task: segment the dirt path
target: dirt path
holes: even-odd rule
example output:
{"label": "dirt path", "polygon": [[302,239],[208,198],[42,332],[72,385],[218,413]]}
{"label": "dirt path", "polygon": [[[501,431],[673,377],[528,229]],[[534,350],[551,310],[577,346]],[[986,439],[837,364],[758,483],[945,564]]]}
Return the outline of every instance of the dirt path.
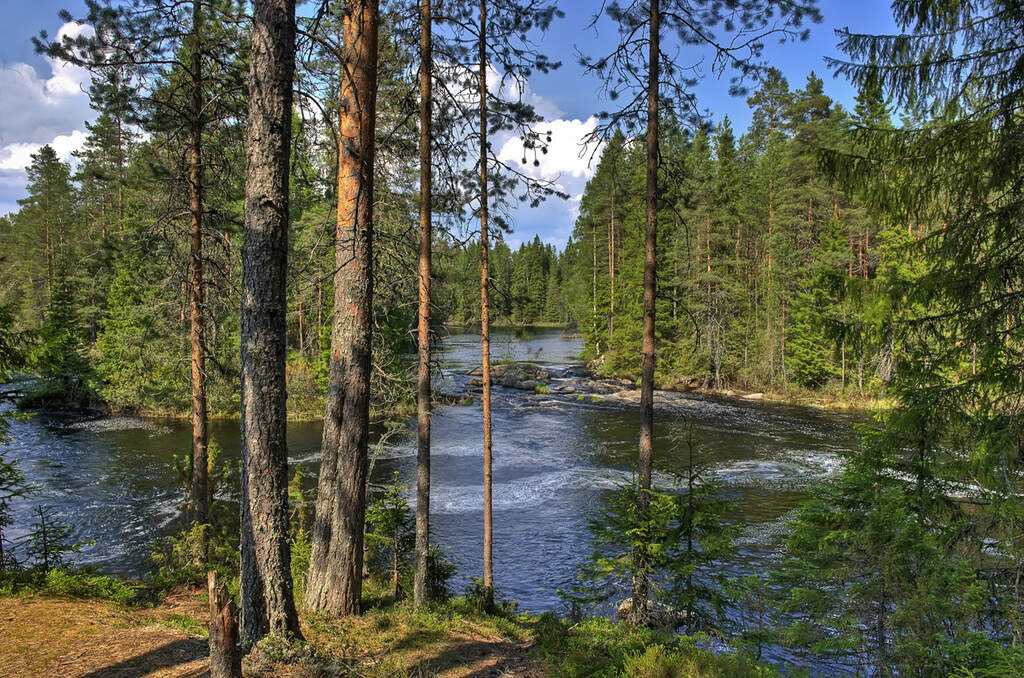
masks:
{"label": "dirt path", "polygon": [[[201,630],[204,602],[196,592],[185,592],[152,608],[130,608],[107,602],[33,596],[0,596],[0,678],[197,678],[208,675],[207,644]],[[363,617],[304,629],[307,638],[333,650],[336,643],[361,656],[355,676],[415,676],[435,678],[540,678],[543,674],[527,642],[500,637],[467,621],[446,631],[394,627],[380,630]],[[245,666],[246,678],[308,678],[311,674],[304,666],[275,664],[268,667]]]}
{"label": "dirt path", "polygon": [[38,677],[83,678],[122,678],[148,676],[156,678],[181,678],[202,676],[206,671],[206,641],[170,626],[169,621],[178,613],[165,608],[154,614],[153,610],[129,610],[104,602],[13,596],[0,599],[0,676],[14,678]]}

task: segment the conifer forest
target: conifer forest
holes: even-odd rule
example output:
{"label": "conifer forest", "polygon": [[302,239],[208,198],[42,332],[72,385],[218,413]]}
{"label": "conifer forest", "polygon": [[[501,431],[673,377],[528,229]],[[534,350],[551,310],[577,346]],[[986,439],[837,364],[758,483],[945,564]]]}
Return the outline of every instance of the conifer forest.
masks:
{"label": "conifer forest", "polygon": [[828,0],[71,0],[66,8],[45,0],[0,28],[0,157],[0,631],[0,676],[536,676],[670,678],[829,676],[1000,678],[1024,676],[1024,137],[1024,5],[1006,0],[894,0],[862,6]]}

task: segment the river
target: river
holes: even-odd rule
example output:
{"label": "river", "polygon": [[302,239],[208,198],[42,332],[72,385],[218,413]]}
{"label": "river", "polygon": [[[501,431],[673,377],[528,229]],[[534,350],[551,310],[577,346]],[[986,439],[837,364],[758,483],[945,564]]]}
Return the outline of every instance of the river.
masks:
{"label": "river", "polygon": [[[628,479],[636,458],[639,418],[636,406],[556,393],[542,394],[496,387],[494,402],[494,556],[496,585],[500,593],[530,611],[562,610],[556,590],[568,588],[589,548],[587,522],[614,487]],[[191,430],[187,423],[122,416],[85,420],[48,414],[12,422],[13,441],[9,453],[41,491],[37,498],[15,505],[16,525],[27,525],[34,504],[50,505],[80,540],[95,539],[76,562],[135,577],[145,570],[153,538],[174,531],[182,495],[172,459],[189,451]],[[678,466],[679,438],[690,425],[736,507],[729,519],[742,523],[736,573],[763,572],[777,556],[787,518],[805,497],[808,483],[832,476],[840,467],[840,453],[856,445],[852,416],[768,403],[675,395],[675,410],[657,414],[655,425],[655,486],[673,482],[664,472]],[[482,429],[479,399],[471,405],[439,407],[433,416],[431,513],[434,536],[459,568],[454,587],[459,591],[482,570]],[[491,341],[495,359],[525,361],[550,368],[577,366],[582,341],[557,330],[537,330],[524,337],[495,329]],[[389,481],[395,472],[411,486],[415,481],[415,432],[411,424],[385,440],[374,466],[373,482]],[[449,391],[465,389],[467,370],[479,364],[479,335],[457,334],[444,339],[439,388]],[[289,462],[315,477],[321,436],[320,423],[288,423]],[[218,421],[211,424],[211,435],[234,459],[239,453],[238,423]]]}

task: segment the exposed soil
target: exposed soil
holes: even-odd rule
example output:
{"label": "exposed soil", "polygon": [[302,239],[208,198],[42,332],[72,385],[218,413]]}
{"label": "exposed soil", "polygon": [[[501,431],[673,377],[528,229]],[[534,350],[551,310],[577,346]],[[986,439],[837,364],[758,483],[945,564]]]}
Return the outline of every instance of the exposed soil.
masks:
{"label": "exposed soil", "polygon": [[[151,608],[130,608],[108,602],[23,595],[0,597],[0,678],[142,678],[197,678],[208,675],[207,645],[202,624],[206,601],[197,592],[184,592]],[[539,678],[545,674],[526,640],[504,638],[493,629],[463,621],[445,630],[406,626],[390,617],[383,629],[381,619],[364,618],[303,624],[306,638],[344,658],[332,663],[332,675],[464,678],[504,677]],[[315,672],[305,665],[277,662],[254,664],[247,660],[244,666],[245,678],[310,678]]]}
{"label": "exposed soil", "polygon": [[200,605],[179,600],[151,609],[126,608],[111,603],[31,596],[0,597],[0,635],[4,640],[0,645],[0,677],[118,678],[148,676],[163,678],[199,677],[206,674],[206,640],[169,625],[176,615],[187,614]]}

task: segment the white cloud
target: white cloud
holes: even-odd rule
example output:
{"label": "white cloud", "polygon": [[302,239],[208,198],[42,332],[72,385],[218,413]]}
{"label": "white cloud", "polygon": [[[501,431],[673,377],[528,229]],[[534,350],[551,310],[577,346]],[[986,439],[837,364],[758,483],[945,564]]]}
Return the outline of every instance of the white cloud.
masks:
{"label": "white cloud", "polygon": [[[31,156],[39,151],[46,144],[32,143],[15,143],[0,149],[0,170],[25,170],[31,162]],[[74,152],[82,148],[86,140],[87,136],[83,131],[75,129],[70,135],[58,135],[47,144],[52,147],[60,159],[66,162],[72,160]]]}
{"label": "white cloud", "polygon": [[[0,214],[15,209],[15,201],[24,195],[25,178],[24,169],[30,162],[30,155],[46,144],[52,145],[62,159],[69,159],[85,140],[84,123],[95,118],[95,112],[90,108],[87,92],[90,76],[89,70],[53,59],[46,58],[50,72],[42,76],[28,63],[15,63],[0,67],[0,176]],[[62,25],[57,34],[58,39],[92,34],[93,28],[87,25],[71,22]]]}
{"label": "white cloud", "polygon": [[525,149],[522,138],[517,137],[509,138],[500,149],[498,156],[500,160],[515,165],[529,175],[539,179],[556,180],[565,177],[588,180],[592,174],[600,149],[586,142],[587,138],[596,128],[597,118],[591,117],[586,120],[572,119],[566,120],[558,119],[537,123],[532,130],[541,135],[543,141],[550,135],[546,153],[533,149]]}
{"label": "white cloud", "polygon": [[517,137],[506,138],[498,154],[499,159],[537,179],[552,182],[557,189],[571,197],[567,199],[550,198],[537,208],[521,205],[515,211],[516,235],[508,240],[515,244],[532,239],[534,234],[540,235],[542,241],[562,248],[571,234],[578,214],[583,192],[596,167],[603,145],[596,142],[587,143],[587,138],[597,127],[597,118],[591,117],[587,119],[555,119],[539,123],[532,129],[546,138],[549,131],[551,137],[547,153],[524,148],[522,139]]}

